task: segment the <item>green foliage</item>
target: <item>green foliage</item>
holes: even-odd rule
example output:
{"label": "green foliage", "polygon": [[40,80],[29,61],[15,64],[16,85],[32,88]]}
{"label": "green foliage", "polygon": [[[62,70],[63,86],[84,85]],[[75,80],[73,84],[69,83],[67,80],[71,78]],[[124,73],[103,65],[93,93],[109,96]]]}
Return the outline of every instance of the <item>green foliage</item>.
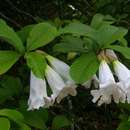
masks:
{"label": "green foliage", "polygon": [[46,62],[44,55],[40,53],[36,52],[29,52],[29,54],[28,52],[26,56],[27,64],[29,67],[37,77],[42,78],[44,77],[44,75],[47,63]]}
{"label": "green foliage", "polygon": [[13,51],[5,51],[1,50],[0,53],[0,75],[4,73],[10,69],[16,62],[19,58],[20,56],[17,52]]}
{"label": "green foliage", "polygon": [[53,120],[52,125],[52,129],[55,130],[59,130],[64,127],[72,125],[71,124],[71,122],[64,116],[56,116]]}
{"label": "green foliage", "polygon": [[99,65],[96,55],[93,53],[87,53],[89,54],[85,54],[81,56],[77,59],[75,61],[72,65],[70,71],[70,73],[73,79],[78,83],[83,83],[91,78],[96,72],[99,66]]}
{"label": "green foliage", "polygon": [[22,88],[22,85],[20,79],[16,77],[8,76],[4,76],[0,83],[0,103],[2,103],[6,100],[12,98],[17,95],[18,96],[19,95]]}
{"label": "green foliage", "polygon": [[27,39],[27,50],[29,51],[34,50],[40,47],[44,46],[55,39],[58,35],[58,33],[56,27],[55,27],[48,23],[40,23],[36,25],[35,25],[31,31],[28,38]]}
{"label": "green foliage", "polygon": [[0,38],[2,38],[2,39],[7,41],[9,43],[15,47],[15,49],[22,53],[24,52],[24,48],[23,44],[21,40],[13,29],[6,24],[1,18],[0,20]]}
{"label": "green foliage", "polygon": [[68,36],[64,36],[61,42],[60,43],[55,45],[53,49],[54,49],[54,51],[66,53],[69,52],[84,52],[88,50],[84,47],[85,45],[85,43],[83,42],[86,42],[81,39],[76,37]]}
{"label": "green foliage", "polygon": [[8,119],[6,118],[0,117],[0,129],[3,130],[9,130],[10,128],[10,123]]}

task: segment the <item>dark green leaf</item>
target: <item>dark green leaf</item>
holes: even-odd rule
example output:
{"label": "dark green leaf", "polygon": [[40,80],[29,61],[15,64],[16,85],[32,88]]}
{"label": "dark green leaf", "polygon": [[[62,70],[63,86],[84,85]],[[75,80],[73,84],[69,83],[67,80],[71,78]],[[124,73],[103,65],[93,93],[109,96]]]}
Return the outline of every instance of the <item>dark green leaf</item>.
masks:
{"label": "dark green leaf", "polygon": [[20,93],[22,86],[19,78],[10,76],[3,76],[5,77],[1,80],[0,85],[0,103],[6,100],[11,98],[12,96],[17,95]]}
{"label": "dark green leaf", "polygon": [[96,55],[93,53],[87,53],[89,54],[85,54],[78,58],[72,65],[70,71],[71,76],[73,79],[74,80],[78,83],[82,83],[90,79],[96,72],[99,66],[99,65]]}
{"label": "dark green leaf", "polygon": [[35,52],[31,52],[26,55],[27,64],[29,67],[37,77],[42,78],[44,77],[44,75],[47,63],[46,62],[45,58],[41,53]]}
{"label": "dark green leaf", "polygon": [[58,36],[58,33],[56,27],[55,27],[48,23],[40,23],[36,25],[35,25],[31,31],[27,40],[27,49],[28,51],[37,49],[38,48],[44,46],[53,40]]}
{"label": "dark green leaf", "polygon": [[11,51],[0,51],[0,75],[4,73],[10,69],[16,62],[19,58],[20,56],[17,52]]}
{"label": "dark green leaf", "polygon": [[56,116],[53,120],[52,124],[52,128],[55,130],[59,130],[64,127],[69,126],[70,126],[71,122],[64,116]]}
{"label": "dark green leaf", "polygon": [[15,50],[16,48],[19,52],[23,53],[24,52],[24,48],[23,44],[21,40],[13,29],[6,24],[1,18],[0,20],[0,38],[4,39],[5,40],[15,47]]}
{"label": "dark green leaf", "polygon": [[10,128],[10,123],[8,119],[6,118],[0,117],[0,130],[9,130]]}
{"label": "dark green leaf", "polygon": [[78,35],[83,36],[87,36],[91,35],[91,34],[93,31],[93,29],[87,25],[77,22],[72,22],[74,23],[71,23],[63,28],[59,30],[60,34],[66,34],[66,33]]}
{"label": "dark green leaf", "polygon": [[84,45],[84,41],[79,38],[78,38],[71,36],[68,36],[64,37],[62,41],[61,42],[61,43],[55,45],[53,49],[54,49],[54,51],[66,53],[67,52],[84,52],[85,50]]}

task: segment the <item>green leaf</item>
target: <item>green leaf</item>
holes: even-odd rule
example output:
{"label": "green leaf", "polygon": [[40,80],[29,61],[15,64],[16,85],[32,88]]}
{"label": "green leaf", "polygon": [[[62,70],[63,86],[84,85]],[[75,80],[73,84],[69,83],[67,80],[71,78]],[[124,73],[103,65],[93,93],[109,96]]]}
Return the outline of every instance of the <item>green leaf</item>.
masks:
{"label": "green leaf", "polygon": [[130,122],[126,121],[128,122],[124,122],[120,123],[120,124],[117,129],[118,130],[130,130]]}
{"label": "green leaf", "polygon": [[0,86],[0,103],[1,103],[6,100],[11,98],[12,96],[17,95],[20,93],[22,86],[22,85],[19,78],[10,76],[5,76],[1,79]]}
{"label": "green leaf", "polygon": [[0,51],[0,75],[4,73],[10,69],[16,62],[19,58],[20,56],[17,52],[11,51]]}
{"label": "green leaf", "polygon": [[100,27],[104,19],[104,15],[100,14],[96,14],[96,16],[95,14],[91,22],[91,27],[97,29]]}
{"label": "green leaf", "polygon": [[18,122],[24,121],[23,120],[24,118],[22,114],[19,112],[15,110],[7,109],[1,109],[0,112],[0,116],[8,117],[11,121],[12,120],[17,123]]}
{"label": "green leaf", "polygon": [[24,115],[24,119],[25,123],[31,126],[41,130],[46,130],[47,129],[45,125],[45,123],[48,119],[48,111],[44,109],[37,110],[33,111],[28,111],[24,110],[24,112],[22,108],[22,114]]}
{"label": "green leaf", "polygon": [[57,130],[58,130],[64,127],[72,125],[71,124],[71,122],[64,116],[56,116],[53,120],[52,125],[52,129]]}
{"label": "green leaf", "polygon": [[67,52],[85,52],[86,50],[84,47],[84,41],[79,38],[71,36],[65,36],[61,42],[61,43],[56,44],[53,49],[54,49],[54,51],[66,53]]}
{"label": "green leaf", "polygon": [[116,27],[111,25],[107,25],[105,24],[98,29],[98,30],[93,33],[92,37],[99,45],[105,47],[103,46],[108,46],[108,45],[113,43],[114,42],[118,40],[118,41],[124,37],[127,33],[128,30],[120,27]]}
{"label": "green leaf", "polygon": [[9,130],[10,128],[10,123],[8,119],[6,118],[0,117],[0,130]]}
{"label": "green leaf", "polygon": [[55,39],[58,35],[58,33],[56,27],[55,27],[48,23],[40,23],[36,25],[35,25],[31,31],[27,40],[27,49],[28,51],[37,49],[38,48],[44,46]]}
{"label": "green leaf", "polygon": [[26,55],[27,64],[29,67],[37,77],[42,78],[44,77],[44,75],[47,63],[46,62],[45,58],[41,53],[35,52],[31,52]]}
{"label": "green leaf", "polygon": [[35,25],[28,25],[24,27],[19,31],[17,33],[21,39],[23,43],[25,43],[27,39],[27,37],[28,37],[30,32],[34,26]]}
{"label": "green leaf", "polygon": [[59,30],[60,35],[61,34],[65,34],[68,33],[69,34],[73,34],[81,36],[87,36],[91,35],[91,34],[94,30],[90,27],[87,25],[77,22],[72,22],[74,23],[71,23],[63,28]]}
{"label": "green leaf", "polygon": [[89,54],[85,54],[79,57],[72,65],[70,69],[70,73],[73,80],[74,80],[78,83],[82,83],[90,79],[96,72],[99,66],[99,65],[96,55],[93,53],[87,53]]}
{"label": "green leaf", "polygon": [[24,52],[24,48],[23,44],[21,40],[13,29],[6,24],[1,18],[0,21],[0,38],[1,38],[5,40],[9,43],[15,47],[15,49],[22,53]]}
{"label": "green leaf", "polygon": [[23,123],[19,123],[20,129],[18,130],[31,130],[31,128],[27,125]]}
{"label": "green leaf", "polygon": [[126,47],[124,47],[116,45],[113,45],[106,47],[109,48],[121,53],[125,58],[130,59],[130,48]]}

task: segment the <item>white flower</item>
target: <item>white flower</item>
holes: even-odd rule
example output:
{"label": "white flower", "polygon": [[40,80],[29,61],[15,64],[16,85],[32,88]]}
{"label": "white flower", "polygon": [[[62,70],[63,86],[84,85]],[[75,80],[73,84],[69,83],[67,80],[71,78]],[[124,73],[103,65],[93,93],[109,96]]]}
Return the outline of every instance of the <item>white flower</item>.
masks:
{"label": "white flower", "polygon": [[113,62],[114,64],[114,69],[117,76],[119,80],[123,85],[122,84],[121,88],[124,92],[126,94],[127,102],[130,103],[130,71],[127,67],[117,60]]}
{"label": "white flower", "polygon": [[60,75],[54,70],[49,66],[48,65],[45,73],[45,75],[49,85],[50,86],[52,90],[52,94],[51,96],[54,101],[56,97],[56,101],[59,103],[62,99],[70,94],[70,95],[74,96],[76,95],[76,91],[75,87],[74,87],[70,85],[65,82],[64,81]]}
{"label": "white flower", "polygon": [[111,99],[113,98],[114,102],[119,103],[119,102],[122,97],[122,92],[121,94],[119,88],[120,84],[115,82],[113,75],[108,65],[105,60],[102,60],[99,67],[99,90],[92,90],[91,93],[93,97],[93,100],[92,100],[94,103],[98,101],[98,104],[99,106],[103,104],[104,103],[108,104],[111,103]]}
{"label": "white flower", "polygon": [[[48,60],[51,66],[64,80],[67,84],[76,84],[75,83],[71,78],[69,72],[70,68],[71,67],[62,61],[49,55],[46,56],[46,57]],[[75,85],[73,86],[76,87]]]}
{"label": "white flower", "polygon": [[31,72],[30,87],[30,94],[28,102],[29,107],[28,110],[39,109],[41,107],[48,107],[52,104],[51,97],[50,99],[47,95],[46,84],[45,79],[41,79],[36,77],[33,73],[34,72]]}
{"label": "white flower", "polygon": [[82,86],[84,86],[86,88],[90,88],[91,86],[92,83],[96,89],[97,88],[98,88],[99,85],[99,81],[96,75],[96,73],[91,79],[82,84]]}

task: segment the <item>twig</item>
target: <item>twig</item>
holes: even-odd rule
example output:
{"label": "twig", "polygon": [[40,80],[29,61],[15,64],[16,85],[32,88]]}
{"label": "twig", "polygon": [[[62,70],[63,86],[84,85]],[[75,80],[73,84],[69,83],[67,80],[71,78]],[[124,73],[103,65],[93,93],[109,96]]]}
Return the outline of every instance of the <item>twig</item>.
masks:
{"label": "twig", "polygon": [[16,27],[21,28],[21,25],[19,24],[15,21],[5,15],[1,12],[0,11],[0,16],[6,20],[10,22],[16,26]]}
{"label": "twig", "polygon": [[13,9],[19,13],[23,14],[29,17],[34,21],[36,22],[36,21],[35,17],[31,15],[31,14],[17,8],[10,0],[6,0],[6,1],[12,8]]}

